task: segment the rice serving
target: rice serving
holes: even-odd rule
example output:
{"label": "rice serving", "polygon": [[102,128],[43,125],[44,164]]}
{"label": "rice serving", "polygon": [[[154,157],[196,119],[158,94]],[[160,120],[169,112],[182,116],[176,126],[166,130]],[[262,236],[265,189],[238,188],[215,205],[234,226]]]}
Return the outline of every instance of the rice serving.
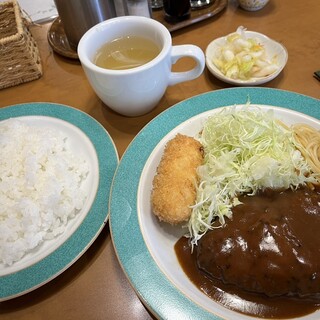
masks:
{"label": "rice serving", "polygon": [[89,172],[89,166],[87,162],[72,151],[68,143],[68,138],[63,133],[56,129],[51,129],[28,125],[17,119],[11,119],[0,122],[0,147],[1,151],[0,168],[0,263],[9,266],[19,260],[46,240],[54,239],[64,232],[69,221],[74,218],[84,205],[87,195],[83,186]]}

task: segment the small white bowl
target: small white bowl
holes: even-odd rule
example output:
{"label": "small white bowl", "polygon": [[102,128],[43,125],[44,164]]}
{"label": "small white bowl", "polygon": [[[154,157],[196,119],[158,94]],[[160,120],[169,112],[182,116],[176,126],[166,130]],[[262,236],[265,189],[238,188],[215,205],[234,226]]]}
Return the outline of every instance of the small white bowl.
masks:
{"label": "small white bowl", "polygon": [[268,0],[238,0],[238,2],[241,8],[248,11],[256,11],[261,9],[270,1]]}
{"label": "small white bowl", "polygon": [[221,37],[214,40],[209,44],[207,48],[205,53],[206,57],[206,63],[207,67],[212,74],[217,78],[227,83],[228,83],[240,86],[250,86],[259,85],[270,81],[277,77],[286,65],[288,58],[288,54],[286,48],[281,44],[260,33],[252,31],[245,31],[245,35],[249,38],[254,38],[258,40],[265,48],[268,58],[276,57],[278,66],[279,66],[278,70],[271,74],[265,77],[261,77],[257,78],[253,77],[247,80],[235,79],[230,78],[225,76],[212,61],[212,58],[217,54],[218,50],[221,46],[225,45],[226,41],[226,37]]}

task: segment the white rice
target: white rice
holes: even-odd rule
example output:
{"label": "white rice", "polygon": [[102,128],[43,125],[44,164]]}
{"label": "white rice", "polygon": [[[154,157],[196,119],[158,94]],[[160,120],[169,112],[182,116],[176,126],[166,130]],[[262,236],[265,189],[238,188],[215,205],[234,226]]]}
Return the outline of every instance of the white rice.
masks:
{"label": "white rice", "polygon": [[68,138],[56,129],[48,129],[26,124],[16,119],[10,119],[0,122],[0,205],[0,263],[9,266],[23,257],[29,252],[40,245],[44,241],[55,238],[64,232],[69,221],[76,216],[83,206],[87,196],[82,186],[89,172],[89,166],[85,160],[74,154],[68,145]]}

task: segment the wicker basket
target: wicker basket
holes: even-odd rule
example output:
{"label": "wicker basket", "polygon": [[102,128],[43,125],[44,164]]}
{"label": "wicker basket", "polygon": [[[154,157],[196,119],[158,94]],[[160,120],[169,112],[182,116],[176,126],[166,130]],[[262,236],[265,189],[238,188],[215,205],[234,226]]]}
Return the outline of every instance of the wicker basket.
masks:
{"label": "wicker basket", "polygon": [[21,16],[20,7],[15,0],[0,3],[0,89],[9,87],[37,79],[42,76],[42,70],[41,61],[36,43],[33,38],[24,19]]}

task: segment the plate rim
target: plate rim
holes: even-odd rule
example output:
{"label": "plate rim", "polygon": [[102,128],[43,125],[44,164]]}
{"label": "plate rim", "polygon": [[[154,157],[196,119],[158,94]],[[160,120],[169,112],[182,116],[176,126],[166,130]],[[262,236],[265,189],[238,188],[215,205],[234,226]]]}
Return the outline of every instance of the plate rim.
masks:
{"label": "plate rim", "polygon": [[[97,155],[99,166],[99,182],[97,192],[95,198],[89,211],[83,221],[71,236],[59,247],[53,252],[38,262],[22,270],[0,277],[0,302],[12,299],[28,293],[38,288],[52,280],[69,268],[73,264],[85,253],[98,236],[109,219],[109,197],[105,195],[105,191],[109,196],[115,170],[119,162],[119,156],[115,144],[107,130],[95,119],[88,114],[76,108],[63,104],[47,102],[31,102],[7,106],[0,109],[0,121],[25,116],[47,116],[65,121],[73,125],[83,132],[89,139],[93,146]],[[107,156],[110,161],[102,161]]]}
{"label": "plate rim", "polygon": [[[164,111],[152,120],[137,134],[128,147],[122,157],[115,174],[111,189],[110,200],[110,215],[109,222],[112,241],[120,264],[127,278],[138,295],[150,312],[158,318],[166,318],[173,316],[177,319],[221,319],[218,315],[214,315],[196,304],[180,292],[161,271],[149,253],[140,230],[137,211],[137,195],[140,177],[146,162],[151,152],[164,136],[182,122],[200,113],[223,106],[238,104],[245,104],[249,99],[252,105],[267,105],[281,107],[303,113],[316,119],[320,119],[320,100],[301,94],[280,89],[252,87],[241,87],[216,90],[198,95],[178,103]],[[125,188],[126,199],[122,199],[117,192],[120,186]],[[133,186],[123,185],[121,179],[126,179],[129,175]],[[125,171],[134,165],[134,173]],[[117,217],[121,211],[125,219]],[[131,161],[134,154],[136,155],[135,161]],[[130,236],[134,236],[135,241],[130,240]],[[143,272],[138,271],[143,267]]]}
{"label": "plate rim", "polygon": [[[60,55],[71,59],[78,60],[80,60],[78,56],[77,51],[73,50],[70,45],[64,30],[63,24],[59,15],[54,18],[54,19],[47,33],[47,38],[50,45],[55,52]],[[64,47],[56,40],[57,36],[57,34],[60,41],[64,40]]]}

